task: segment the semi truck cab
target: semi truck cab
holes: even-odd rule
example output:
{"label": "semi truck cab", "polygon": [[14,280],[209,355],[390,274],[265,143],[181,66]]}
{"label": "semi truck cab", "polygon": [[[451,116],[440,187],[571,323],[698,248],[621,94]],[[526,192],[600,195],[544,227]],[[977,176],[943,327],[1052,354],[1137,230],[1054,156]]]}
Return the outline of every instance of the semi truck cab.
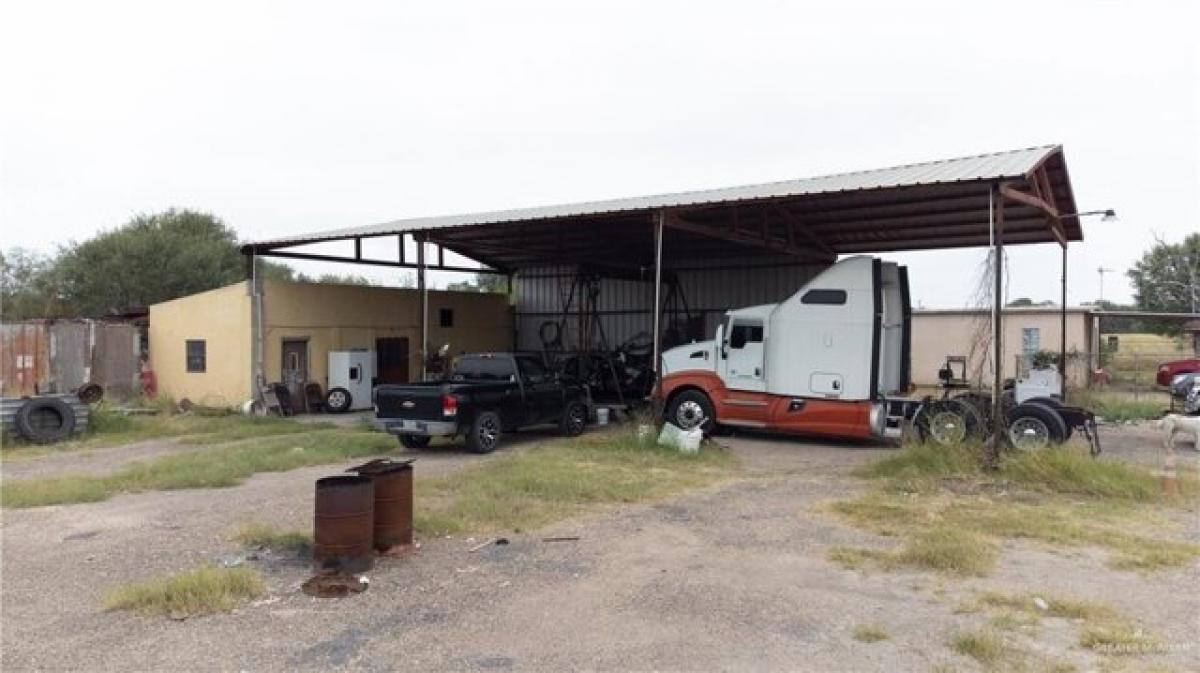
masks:
{"label": "semi truck cab", "polygon": [[900,426],[888,422],[889,396],[906,394],[910,387],[910,331],[911,312],[906,267],[867,256],[854,256],[832,265],[782,302],[728,311],[712,340],[677,347],[662,353],[660,389],[666,420],[686,429],[719,425],[751,427],[788,433],[860,438],[893,436]]}

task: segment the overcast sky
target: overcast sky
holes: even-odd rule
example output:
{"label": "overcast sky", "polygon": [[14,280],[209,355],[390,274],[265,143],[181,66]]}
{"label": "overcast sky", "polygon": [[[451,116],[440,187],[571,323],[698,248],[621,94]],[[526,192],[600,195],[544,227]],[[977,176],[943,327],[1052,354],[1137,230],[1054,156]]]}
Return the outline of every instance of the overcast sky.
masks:
{"label": "overcast sky", "polygon": [[[1085,242],[1071,251],[1070,303],[1096,299],[1101,266],[1118,270],[1105,278],[1105,298],[1130,300],[1124,271],[1159,236],[1173,241],[1199,229],[1197,19],[1183,2],[613,2],[197,2],[3,2],[0,24],[0,214],[4,245],[44,250],[119,225],[135,214],[180,206],[214,212],[249,240],[409,217],[637,195],[802,177],[1054,143],[1064,144],[1079,207],[1118,209],[1120,223],[1085,222]],[[984,250],[908,253],[915,299],[929,308],[968,303]],[[1052,244],[1011,249],[1010,297],[1058,298],[1059,253]]]}

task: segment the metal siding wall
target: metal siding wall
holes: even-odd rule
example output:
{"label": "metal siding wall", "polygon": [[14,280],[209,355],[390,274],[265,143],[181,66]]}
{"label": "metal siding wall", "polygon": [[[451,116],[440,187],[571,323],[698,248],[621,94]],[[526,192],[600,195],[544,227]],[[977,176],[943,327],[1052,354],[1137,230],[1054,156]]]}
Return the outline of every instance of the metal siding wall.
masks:
{"label": "metal siding wall", "polygon": [[[682,292],[693,315],[705,312],[705,337],[711,336],[724,311],[745,306],[778,302],[793,294],[826,266],[820,265],[796,265],[788,257],[769,260],[777,266],[762,266],[764,259],[742,260],[760,267],[738,266],[738,260],[725,260],[718,264],[690,263],[688,269],[677,271]],[[515,315],[518,349],[540,350],[542,346],[538,332],[540,325],[547,321],[558,322],[575,273],[572,267],[526,268],[517,274]],[[600,312],[600,321],[611,348],[640,332],[650,332],[653,297],[653,283],[603,278],[597,304]],[[577,343],[579,297],[575,297],[563,340],[571,348]]]}
{"label": "metal siding wall", "polygon": [[89,324],[84,322],[56,322],[50,325],[50,381],[53,392],[64,393],[74,391],[87,380],[86,370],[90,361]]}

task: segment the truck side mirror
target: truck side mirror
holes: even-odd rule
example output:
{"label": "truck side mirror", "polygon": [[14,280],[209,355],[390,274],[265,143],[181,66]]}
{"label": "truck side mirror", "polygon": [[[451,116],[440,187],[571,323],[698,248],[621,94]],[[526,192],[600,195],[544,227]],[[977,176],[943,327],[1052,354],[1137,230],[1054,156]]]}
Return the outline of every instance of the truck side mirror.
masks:
{"label": "truck side mirror", "polygon": [[728,359],[728,348],[729,346],[728,341],[722,340],[720,347],[720,354],[722,359]]}

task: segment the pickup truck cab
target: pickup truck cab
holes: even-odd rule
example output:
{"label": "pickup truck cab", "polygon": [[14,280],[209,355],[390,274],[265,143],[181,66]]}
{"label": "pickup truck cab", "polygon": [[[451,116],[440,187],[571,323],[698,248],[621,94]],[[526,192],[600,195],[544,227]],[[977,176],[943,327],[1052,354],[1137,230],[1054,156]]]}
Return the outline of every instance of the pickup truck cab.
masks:
{"label": "pickup truck cab", "polygon": [[397,435],[405,448],[416,449],[428,446],[433,436],[464,437],[468,448],[476,453],[487,453],[496,449],[504,433],[538,425],[557,424],[564,435],[575,436],[583,432],[589,419],[584,387],[554,375],[544,364],[540,355],[519,353],[486,353],[459,356],[447,380],[378,386],[375,391],[376,422],[388,432]]}

